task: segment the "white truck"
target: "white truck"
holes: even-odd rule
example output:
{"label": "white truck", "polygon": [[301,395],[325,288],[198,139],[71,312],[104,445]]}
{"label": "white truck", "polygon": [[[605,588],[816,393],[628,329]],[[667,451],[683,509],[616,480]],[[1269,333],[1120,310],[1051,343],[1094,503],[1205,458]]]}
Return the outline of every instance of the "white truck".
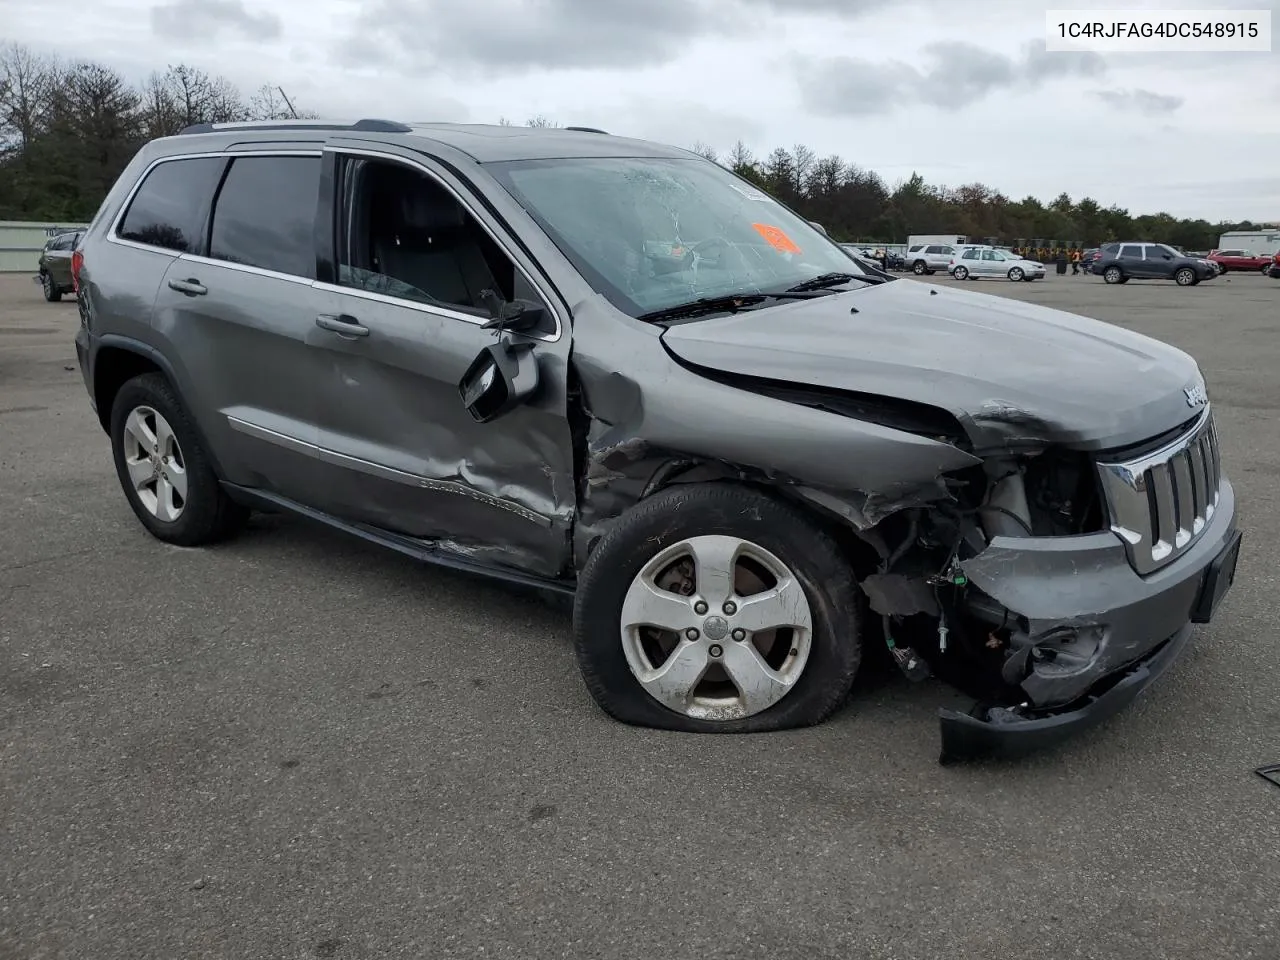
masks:
{"label": "white truck", "polygon": [[1257,231],[1232,231],[1221,235],[1217,250],[1241,250],[1259,256],[1270,256],[1280,252],[1280,227]]}
{"label": "white truck", "polygon": [[937,245],[961,246],[971,243],[970,239],[963,235],[916,235],[908,237],[907,250],[918,246]]}

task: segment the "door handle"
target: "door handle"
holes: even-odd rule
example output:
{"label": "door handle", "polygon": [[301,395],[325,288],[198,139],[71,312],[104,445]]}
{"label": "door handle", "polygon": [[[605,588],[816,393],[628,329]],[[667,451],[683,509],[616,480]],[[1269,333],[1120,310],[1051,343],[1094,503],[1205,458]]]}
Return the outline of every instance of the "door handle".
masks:
{"label": "door handle", "polygon": [[206,295],[208,291],[207,288],[194,278],[189,278],[185,280],[173,279],[168,280],[168,286],[172,289],[190,296]]}
{"label": "door handle", "polygon": [[344,338],[351,339],[368,336],[370,332],[369,328],[360,324],[357,318],[345,314],[335,315],[323,315],[316,316],[316,325],[321,328],[338,334]]}

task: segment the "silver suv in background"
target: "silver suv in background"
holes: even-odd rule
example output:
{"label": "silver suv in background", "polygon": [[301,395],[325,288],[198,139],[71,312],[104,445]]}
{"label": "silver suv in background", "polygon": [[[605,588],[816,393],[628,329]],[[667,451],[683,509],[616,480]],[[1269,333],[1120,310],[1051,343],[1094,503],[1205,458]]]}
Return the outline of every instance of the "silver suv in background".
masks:
{"label": "silver suv in background", "polygon": [[591,131],[369,121],[206,125],[144,146],[109,193],[79,248],[77,355],[125,497],[140,522],[160,541],[191,548],[231,536],[254,509],[290,512],[429,562],[573,596],[573,644],[585,684],[603,711],[626,723],[697,732],[762,732],[819,723],[845,702],[867,646],[883,644],[912,681],[935,675],[967,691],[973,708],[942,711],[943,760],[1041,746],[1119,710],[1186,647],[1194,624],[1210,620],[1232,583],[1241,539],[1206,388],[1194,359],[1171,346],[1088,318],[953,288],[898,282],[865,269],[809,222],[731,172],[686,150]]}
{"label": "silver suv in background", "polygon": [[931,275],[940,270],[944,272],[948,270],[951,260],[956,254],[956,248],[952,246],[943,244],[921,244],[909,247],[904,257],[907,268],[917,275]]}

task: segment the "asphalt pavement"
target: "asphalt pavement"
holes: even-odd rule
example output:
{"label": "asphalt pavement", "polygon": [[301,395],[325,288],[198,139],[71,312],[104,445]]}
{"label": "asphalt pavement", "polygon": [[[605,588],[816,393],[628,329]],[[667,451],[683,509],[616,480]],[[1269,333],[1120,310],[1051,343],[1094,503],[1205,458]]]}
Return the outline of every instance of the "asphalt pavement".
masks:
{"label": "asphalt pavement", "polygon": [[298,520],[263,516],[234,543],[189,551],[152,540],[129,511],[74,360],[75,305],[45,303],[29,277],[0,276],[0,958],[403,958],[970,958],[1277,958],[1280,950],[1280,790],[1252,772],[1280,758],[1280,502],[1280,281],[1234,274],[1196,287],[1054,276],[1035,284],[980,281],[975,289],[1089,314],[1162,338],[1194,354],[1206,372],[1228,470],[1244,510],[1245,543],[1236,584],[1216,622],[1198,630],[1192,649],[1131,710],[1067,747],[1021,762],[939,767],[936,709],[956,698],[932,681],[913,686],[883,669],[865,674],[851,703],[824,726],[788,734],[730,737],[676,735],[618,726],[595,708],[576,673],[567,615],[513,589],[421,566]]}

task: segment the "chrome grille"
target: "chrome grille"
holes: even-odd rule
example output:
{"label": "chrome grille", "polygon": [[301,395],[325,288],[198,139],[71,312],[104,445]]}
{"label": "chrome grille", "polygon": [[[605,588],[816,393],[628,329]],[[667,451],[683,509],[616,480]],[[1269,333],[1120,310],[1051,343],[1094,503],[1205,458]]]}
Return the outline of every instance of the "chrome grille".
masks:
{"label": "chrome grille", "polygon": [[1176,440],[1145,456],[1125,462],[1101,462],[1097,465],[1113,531],[1124,540],[1131,564],[1139,574],[1149,574],[1177,558],[1194,543],[1212,517],[1218,505],[1221,474],[1218,440],[1211,412],[1208,407],[1194,425]]}

